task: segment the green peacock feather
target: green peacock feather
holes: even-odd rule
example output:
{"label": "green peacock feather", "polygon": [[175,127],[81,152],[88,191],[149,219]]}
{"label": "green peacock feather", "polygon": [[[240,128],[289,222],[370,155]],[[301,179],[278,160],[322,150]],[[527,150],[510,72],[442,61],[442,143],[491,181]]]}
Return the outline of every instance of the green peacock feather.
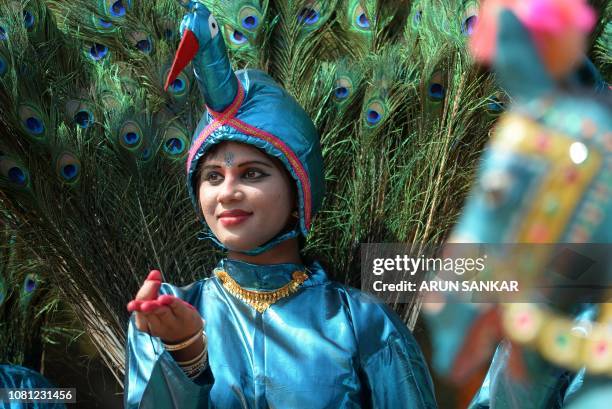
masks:
{"label": "green peacock feather", "polygon": [[251,0],[231,1],[217,0],[208,0],[203,2],[212,12],[221,26],[226,44],[234,61],[239,66],[249,66],[253,67],[259,65],[262,57],[261,49],[262,51],[266,19],[268,11],[268,0]]}
{"label": "green peacock feather", "polygon": [[50,284],[44,266],[34,255],[29,252],[25,242],[16,236],[14,232],[3,226],[0,231],[0,362],[25,366],[38,370],[44,369],[45,350],[53,343],[68,342],[80,333],[73,325],[61,317],[60,292]]}

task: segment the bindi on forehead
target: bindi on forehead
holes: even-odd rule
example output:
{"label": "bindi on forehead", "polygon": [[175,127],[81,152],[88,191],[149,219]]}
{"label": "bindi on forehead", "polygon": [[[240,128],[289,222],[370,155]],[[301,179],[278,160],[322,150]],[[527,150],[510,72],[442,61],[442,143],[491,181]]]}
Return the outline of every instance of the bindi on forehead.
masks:
{"label": "bindi on forehead", "polygon": [[234,160],[235,156],[233,152],[229,151],[224,153],[224,163],[227,168],[231,168],[234,164]]}

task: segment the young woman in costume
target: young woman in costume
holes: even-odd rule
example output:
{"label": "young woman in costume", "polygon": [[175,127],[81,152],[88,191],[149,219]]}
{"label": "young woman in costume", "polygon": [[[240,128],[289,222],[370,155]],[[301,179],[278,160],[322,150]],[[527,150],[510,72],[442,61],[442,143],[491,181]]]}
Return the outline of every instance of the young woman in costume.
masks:
{"label": "young woman in costume", "polygon": [[161,272],[152,271],[128,309],[135,312],[129,326],[125,401],[127,408],[335,408],[378,407],[436,408],[432,383],[421,351],[405,324],[385,305],[355,289],[330,281],[319,263],[302,264],[298,236],[307,234],[324,197],[324,175],[319,137],[313,123],[297,102],[265,73],[255,70],[232,72],[217,21],[203,5],[197,2],[182,22],[183,36],[168,83],[193,59],[193,66],[208,108],[196,130],[187,162],[188,184],[191,198],[204,220],[212,240],[227,251],[211,277],[180,288],[161,282]]}

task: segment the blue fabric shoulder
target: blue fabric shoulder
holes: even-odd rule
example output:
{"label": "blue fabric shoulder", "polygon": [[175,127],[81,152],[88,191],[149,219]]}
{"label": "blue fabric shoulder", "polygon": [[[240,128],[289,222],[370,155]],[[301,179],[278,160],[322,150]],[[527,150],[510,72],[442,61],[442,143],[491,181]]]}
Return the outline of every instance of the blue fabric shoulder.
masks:
{"label": "blue fabric shoulder", "polygon": [[331,285],[336,286],[343,296],[350,315],[358,345],[361,364],[372,399],[372,407],[389,408],[410,403],[410,408],[437,408],[433,384],[428,367],[421,350],[409,329],[392,309],[376,297],[351,287],[332,282]]}

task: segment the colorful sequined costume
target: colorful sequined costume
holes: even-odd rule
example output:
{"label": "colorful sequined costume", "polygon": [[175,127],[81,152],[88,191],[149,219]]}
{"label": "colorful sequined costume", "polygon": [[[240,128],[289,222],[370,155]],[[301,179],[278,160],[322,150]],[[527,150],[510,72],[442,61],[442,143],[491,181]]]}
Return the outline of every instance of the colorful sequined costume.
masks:
{"label": "colorful sequined costume", "polygon": [[[517,99],[512,109],[503,115],[482,160],[476,184],[452,235],[455,242],[489,243],[612,243],[612,201],[609,193],[612,179],[612,103],[607,87],[576,88],[575,83],[565,90],[548,73],[526,28],[512,12],[505,10],[499,13],[499,28],[494,65],[504,88]],[[602,306],[556,296],[552,289],[547,304],[507,304],[499,314],[508,340],[498,346],[485,380],[469,407],[474,409],[495,408],[561,408],[578,397],[590,381],[585,372],[600,375],[612,370],[612,338],[600,334],[610,320],[609,314],[603,314]],[[554,270],[543,261],[535,267],[534,282],[546,277],[554,283]],[[601,268],[601,283],[608,283],[612,275],[612,263],[609,259]],[[518,266],[522,257],[509,250],[506,261]],[[600,318],[604,323],[591,322]]]}

